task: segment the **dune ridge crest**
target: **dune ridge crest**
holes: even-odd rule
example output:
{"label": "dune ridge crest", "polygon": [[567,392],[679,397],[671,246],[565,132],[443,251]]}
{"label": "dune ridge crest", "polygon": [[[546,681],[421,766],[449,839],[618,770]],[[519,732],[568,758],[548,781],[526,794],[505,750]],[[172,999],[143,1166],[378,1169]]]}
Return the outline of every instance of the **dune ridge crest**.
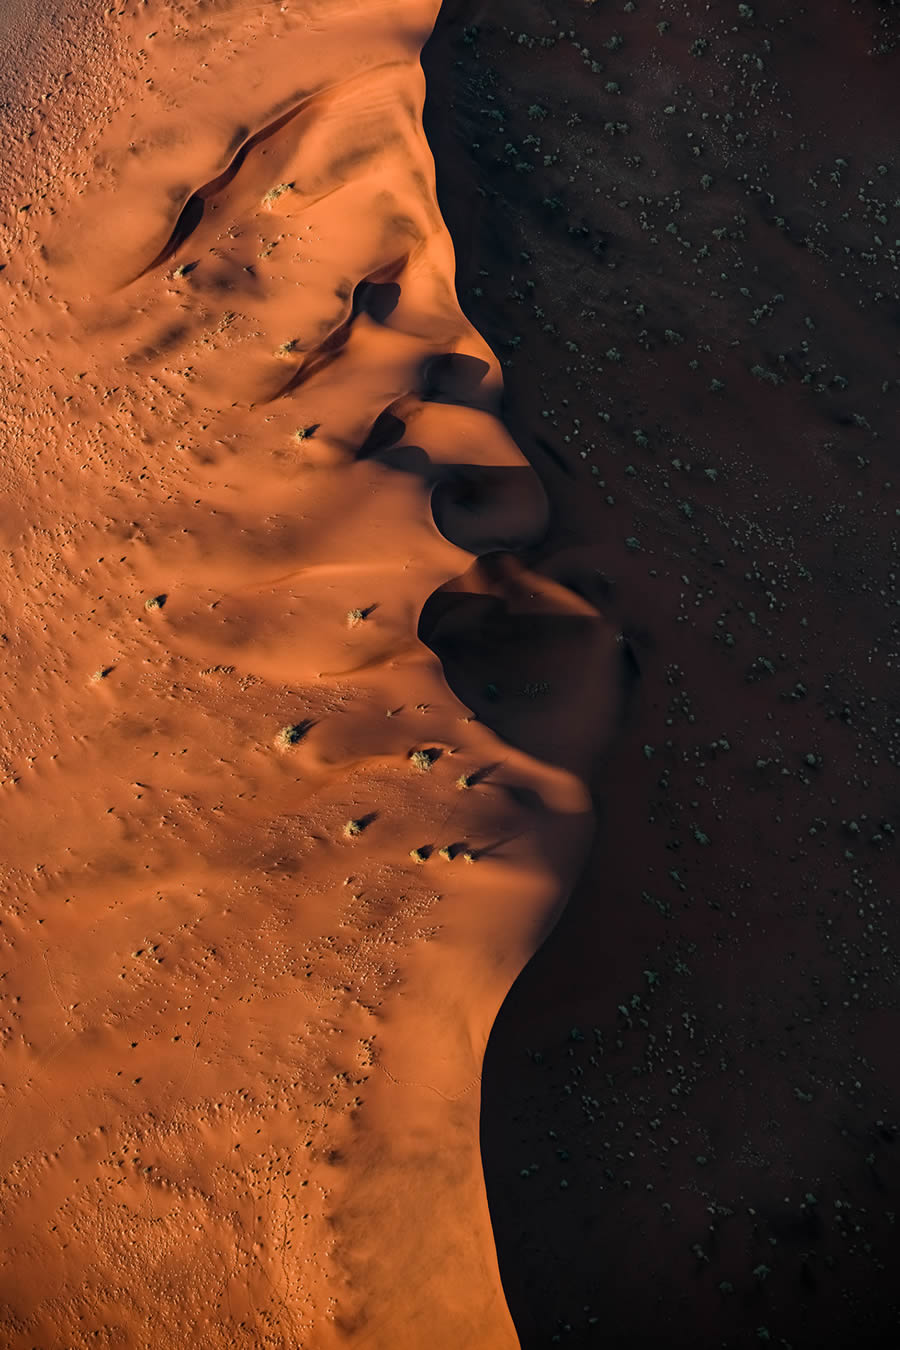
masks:
{"label": "dune ridge crest", "polygon": [[437,14],[438,0],[263,6],[126,4],[113,19],[119,60],[107,128],[61,147],[55,183],[8,242],[0,280],[10,299],[4,410],[14,427],[2,472],[12,507],[1,529],[12,576],[3,643],[10,675],[4,760],[4,1068],[0,1192],[5,1219],[0,1315],[12,1346],[220,1346],[513,1347],[518,1343],[499,1280],[478,1150],[479,1072],[490,1027],[510,984],[555,920],[582,863],[593,826],[587,772],[616,721],[621,650],[595,577],[574,558],[544,556],[550,510],[541,483],[502,425],[500,364],[457,305],[453,247],[437,205],[419,55]]}

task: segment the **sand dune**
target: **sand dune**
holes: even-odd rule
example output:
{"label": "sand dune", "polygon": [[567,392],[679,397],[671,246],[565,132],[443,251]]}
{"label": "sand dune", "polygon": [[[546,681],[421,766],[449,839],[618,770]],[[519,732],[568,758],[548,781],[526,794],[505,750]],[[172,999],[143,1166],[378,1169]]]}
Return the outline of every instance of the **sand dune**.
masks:
{"label": "sand dune", "polygon": [[[491,1347],[517,1344],[499,1281],[478,1149],[479,1075],[487,1035],[508,988],[565,903],[591,837],[587,769],[615,723],[621,650],[589,569],[528,561],[549,522],[542,486],[499,420],[499,363],[456,304],[453,248],[437,207],[419,54],[438,10],[436,0],[325,5],[127,5],[109,20],[109,56],[36,144],[23,137],[17,154],[46,184],[28,203],[7,199],[1,279],[11,315],[3,346],[7,587],[4,609],[3,906],[2,1324],[4,1345]],[[103,86],[104,114],[87,117]]]}

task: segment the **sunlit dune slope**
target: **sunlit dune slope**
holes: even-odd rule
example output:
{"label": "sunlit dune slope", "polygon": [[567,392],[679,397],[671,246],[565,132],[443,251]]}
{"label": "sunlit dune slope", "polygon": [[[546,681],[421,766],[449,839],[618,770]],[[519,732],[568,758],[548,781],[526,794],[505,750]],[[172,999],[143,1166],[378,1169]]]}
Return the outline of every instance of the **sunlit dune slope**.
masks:
{"label": "sunlit dune slope", "polygon": [[[438,4],[343,2],[304,6],[126,4],[108,18],[108,66],[92,65],[92,82],[16,152],[45,185],[24,208],[13,192],[3,203],[3,378],[6,593],[3,611],[2,1115],[0,1317],[9,1347],[108,1346],[506,1347],[517,1344],[499,1281],[478,1149],[479,1076],[486,1037],[508,987],[558,915],[584,859],[593,820],[584,778],[616,720],[621,648],[589,569],[528,564],[549,523],[543,487],[499,421],[500,367],[456,305],[453,249],[436,204],[419,57]],[[87,117],[105,79],[103,115]]]}

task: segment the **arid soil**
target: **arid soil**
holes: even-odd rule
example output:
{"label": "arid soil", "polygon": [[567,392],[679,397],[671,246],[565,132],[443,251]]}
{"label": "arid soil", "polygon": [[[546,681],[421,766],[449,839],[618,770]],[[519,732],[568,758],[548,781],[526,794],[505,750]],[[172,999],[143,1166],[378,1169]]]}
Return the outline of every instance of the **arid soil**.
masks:
{"label": "arid soil", "polygon": [[557,929],[514,987],[493,1030],[483,1081],[482,1145],[489,1200],[505,1291],[524,1347],[888,1347],[900,1343],[896,1276],[898,1240],[898,763],[900,759],[900,466],[898,456],[900,26],[896,6],[836,0],[820,5],[528,2],[446,5],[423,58],[428,86],[425,125],[436,158],[439,202],[457,248],[459,301],[503,363],[505,422],[549,492],[552,538],[591,555],[638,667],[623,729],[593,777],[599,825],[590,862]]}
{"label": "arid soil", "polygon": [[898,21],[893,5],[835,0],[812,6],[557,1],[321,0],[121,3],[114,7],[6,5],[0,30],[14,52],[0,78],[5,173],[0,193],[2,512],[0,983],[0,1345],[17,1350],[104,1346],[527,1350],[547,1346],[802,1349],[897,1344],[897,1025],[898,635]]}
{"label": "arid soil", "polygon": [[436,0],[297,5],[125,3],[98,18],[73,9],[70,27],[4,97],[10,161],[3,199],[3,612],[2,1080],[0,1338],[4,1347],[312,1347],[512,1347],[518,1342],[500,1282],[479,1150],[480,1073],[488,1034],[505,994],[564,906],[587,856],[594,819],[587,779],[621,717],[628,652],[590,557],[578,548],[542,549],[551,513],[546,491],[500,420],[500,363],[456,303],[454,250],[436,202],[433,160],[423,132],[421,50],[437,14]]}

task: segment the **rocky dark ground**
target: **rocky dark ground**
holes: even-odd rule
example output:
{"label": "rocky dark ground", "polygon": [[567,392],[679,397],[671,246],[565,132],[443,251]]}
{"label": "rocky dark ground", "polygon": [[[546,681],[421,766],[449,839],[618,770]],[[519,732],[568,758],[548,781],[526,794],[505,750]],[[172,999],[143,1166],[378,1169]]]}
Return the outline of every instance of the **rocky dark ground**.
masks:
{"label": "rocky dark ground", "polygon": [[634,676],[617,742],[595,775],[600,829],[589,866],[557,929],[520,978],[495,1025],[483,1082],[482,1151],[504,1284],[525,1350],[552,1345],[736,1350],[768,1343],[786,1350],[899,1344],[898,870],[900,718],[900,465],[896,451],[900,328],[900,12],[895,4],[830,0],[814,5],[517,0],[448,0],[424,57],[429,89],[425,126],[436,158],[440,202],[458,249],[458,291],[467,314],[505,361],[507,425],[546,482],[555,524],[536,566],[573,555],[594,565],[625,635]]}

